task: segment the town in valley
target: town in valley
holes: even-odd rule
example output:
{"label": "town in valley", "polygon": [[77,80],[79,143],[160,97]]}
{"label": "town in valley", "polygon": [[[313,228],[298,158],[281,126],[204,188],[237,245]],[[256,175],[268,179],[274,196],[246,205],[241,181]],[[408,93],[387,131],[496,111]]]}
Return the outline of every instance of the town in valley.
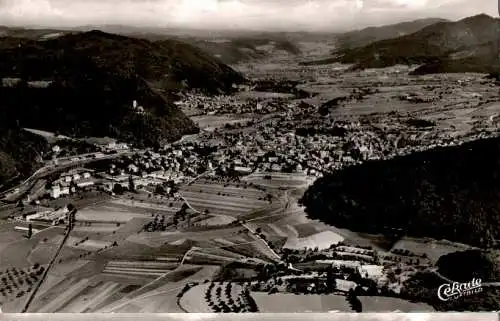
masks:
{"label": "town in valley", "polygon": [[[440,209],[437,203],[396,202],[405,195],[421,194],[415,186],[440,194],[442,185],[428,177],[451,164],[414,169],[423,164],[465,159],[480,162],[476,169],[498,167],[498,143],[500,104],[498,81],[489,71],[412,73],[423,64],[414,62],[356,69],[343,61],[321,63],[337,45],[337,37],[332,35],[328,40],[293,39],[299,54],[277,49],[274,39],[258,49],[264,56],[228,64],[246,81],[235,81],[227,91],[209,95],[201,90],[179,90],[162,97],[198,129],[152,144],[136,141],[155,124],[157,101],[142,92],[130,93],[120,104],[136,130],[126,137],[124,126],[106,123],[94,137],[86,132],[93,122],[73,132],[38,125],[36,117],[21,119],[8,130],[44,141],[30,170],[2,180],[0,211],[0,306],[3,312],[70,313],[109,313],[378,312],[491,311],[500,309],[500,263],[498,209],[481,211],[472,205],[459,214],[480,216],[461,221],[428,222],[422,211]],[[483,192],[481,182],[466,174],[469,164],[465,162],[455,170],[443,171],[443,181],[459,186],[452,191],[487,208],[499,189],[475,201],[460,189],[467,184]],[[468,282],[474,278],[482,278],[482,293],[444,302],[437,297],[438,286],[456,281]],[[52,80],[34,78],[25,83],[0,63],[1,93],[26,88],[38,92],[52,88]],[[355,172],[368,166],[390,173],[391,192],[379,191],[370,170]],[[400,211],[402,219],[389,217],[383,223],[373,223],[382,212]],[[103,32],[90,31],[89,39],[115,40]],[[442,195],[442,202],[462,206],[461,200]],[[350,214],[358,206],[375,219]],[[81,36],[74,34],[45,37],[51,40]],[[485,262],[490,270],[475,270],[473,265]],[[9,163],[0,149],[0,167]],[[399,168],[413,168],[409,179]],[[470,156],[442,156],[449,151]],[[368,191],[348,193],[364,185]],[[31,40],[22,46],[30,46],[43,40]],[[407,178],[416,184],[405,188]],[[491,180],[497,179],[498,172],[491,172]],[[6,50],[22,50],[8,44]],[[124,135],[113,138],[112,130]],[[385,195],[400,190],[401,195]]]}

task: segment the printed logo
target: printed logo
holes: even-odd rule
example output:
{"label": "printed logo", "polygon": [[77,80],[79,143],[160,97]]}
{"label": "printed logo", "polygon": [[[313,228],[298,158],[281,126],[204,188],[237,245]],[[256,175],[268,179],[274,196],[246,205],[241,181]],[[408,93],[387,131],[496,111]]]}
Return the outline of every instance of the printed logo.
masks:
{"label": "printed logo", "polygon": [[441,285],[438,289],[437,294],[440,300],[445,301],[475,294],[482,292],[481,279],[474,278],[471,282],[466,283],[462,283],[456,282]]}

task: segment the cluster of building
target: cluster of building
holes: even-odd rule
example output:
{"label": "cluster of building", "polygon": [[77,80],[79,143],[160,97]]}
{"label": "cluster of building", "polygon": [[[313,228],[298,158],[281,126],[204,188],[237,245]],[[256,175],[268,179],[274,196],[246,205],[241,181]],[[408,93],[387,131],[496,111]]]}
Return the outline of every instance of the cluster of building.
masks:
{"label": "cluster of building", "polygon": [[116,160],[109,162],[109,167],[100,172],[101,179],[101,184],[106,191],[112,192],[117,184],[126,189],[132,184],[135,188],[140,189],[146,187],[169,184],[170,186],[166,188],[166,193],[170,193],[171,186],[182,183],[194,178],[213,168],[211,163],[198,154],[196,150],[200,150],[204,147],[197,144],[189,143],[185,144],[178,144],[174,146],[167,146],[159,152],[150,151],[122,157]]}
{"label": "cluster of building", "polygon": [[186,94],[181,101],[175,103],[184,110],[195,110],[196,114],[209,115],[221,114],[228,113],[228,111],[235,113],[245,109],[247,105],[252,104],[241,100],[237,96],[221,95],[212,97],[200,94],[191,94]]}
{"label": "cluster of building", "polygon": [[[287,250],[284,257],[285,261],[297,268],[293,273],[287,273],[281,278],[285,283],[277,290],[282,291],[305,293],[322,293],[325,289],[329,279],[334,279],[335,291],[346,292],[354,290],[373,295],[384,293],[399,293],[403,282],[406,278],[430,265],[430,261],[424,256],[418,256],[408,251],[401,253],[378,252],[368,247],[361,247],[339,243],[321,251],[317,249]],[[276,286],[276,282],[255,282],[255,288],[266,291]],[[296,271],[302,269],[300,273]]]}
{"label": "cluster of building", "polygon": [[285,261],[296,268],[288,271],[281,269],[271,274],[267,273],[259,280],[252,282],[252,288],[256,291],[306,293],[326,293],[339,292],[339,294],[355,291],[372,295],[391,292],[396,294],[400,288],[402,275],[407,272],[415,273],[417,266],[404,263],[386,260],[378,257],[378,253],[372,249],[338,244],[327,249],[321,250],[296,250],[288,251],[284,257]]}
{"label": "cluster of building", "polygon": [[61,175],[59,178],[52,182],[50,182],[51,186],[49,192],[50,198],[56,199],[62,196],[69,195],[73,193],[76,193],[77,189],[82,189],[96,184],[96,179],[93,175],[93,173],[91,170],[82,168],[72,170]]}
{"label": "cluster of building", "polygon": [[192,110],[191,114],[209,115],[242,114],[256,114],[265,115],[280,112],[284,112],[291,108],[293,103],[287,104],[283,104],[283,99],[278,97],[252,97],[251,92],[245,96],[237,96],[239,95],[229,96],[222,95],[220,96],[210,97],[201,95],[191,94],[187,95],[185,99],[176,103],[185,111]]}
{"label": "cluster of building", "polygon": [[[217,152],[209,156],[209,161],[225,170],[232,168],[245,175],[253,171],[298,172],[319,176],[324,172],[328,172],[369,160],[391,158],[398,155],[404,155],[419,151],[440,147],[457,145],[473,139],[482,138],[494,135],[496,131],[484,131],[472,132],[458,138],[449,131],[430,128],[421,128],[409,126],[407,122],[408,118],[392,117],[367,118],[362,121],[336,121],[323,123],[318,126],[329,130],[315,130],[307,134],[300,134],[297,129],[304,125],[304,121],[295,116],[303,114],[303,105],[300,109],[292,107],[286,112],[241,131],[219,131],[212,133],[204,133],[203,141],[217,141]],[[335,135],[328,131],[334,127],[343,134]]]}
{"label": "cluster of building", "polygon": [[67,207],[63,207],[55,210],[46,210],[34,211],[23,216],[26,221],[32,223],[38,223],[55,225],[64,224],[68,217],[69,210]]}

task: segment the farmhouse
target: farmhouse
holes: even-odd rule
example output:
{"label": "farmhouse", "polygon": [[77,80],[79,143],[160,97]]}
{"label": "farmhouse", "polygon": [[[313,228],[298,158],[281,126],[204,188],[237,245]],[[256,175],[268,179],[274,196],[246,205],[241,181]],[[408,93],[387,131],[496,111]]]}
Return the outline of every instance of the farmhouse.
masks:
{"label": "farmhouse", "polygon": [[70,193],[70,188],[68,187],[61,187],[60,185],[57,185],[53,186],[50,192],[50,196],[55,199],[65,195],[69,195]]}
{"label": "farmhouse", "polygon": [[336,288],[340,291],[347,292],[352,289],[353,291],[357,286],[357,284],[355,282],[341,279],[336,279]]}
{"label": "farmhouse", "polygon": [[384,273],[383,272],[384,267],[380,265],[364,265],[360,267],[359,271],[361,275],[365,277],[373,280],[377,280],[382,277]]}
{"label": "farmhouse", "polygon": [[139,169],[136,165],[132,164],[130,164],[129,166],[128,164],[128,168],[127,166],[129,172],[136,173],[138,173]]}
{"label": "farmhouse", "polygon": [[91,186],[95,184],[94,180],[90,179],[87,179],[79,181],[76,183],[79,188],[81,188]]}
{"label": "farmhouse", "polygon": [[33,220],[35,220],[44,217],[52,211],[41,211],[39,212],[31,213],[26,215],[25,218],[26,221],[29,222]]}
{"label": "farmhouse", "polygon": [[239,166],[235,166],[234,169],[237,172],[241,174],[245,174],[243,175],[250,174],[252,171],[253,170],[249,167]]}
{"label": "farmhouse", "polygon": [[360,269],[361,265],[361,263],[357,261],[341,260],[318,260],[315,262],[322,263],[328,263],[332,264],[333,267],[338,268],[345,268]]}

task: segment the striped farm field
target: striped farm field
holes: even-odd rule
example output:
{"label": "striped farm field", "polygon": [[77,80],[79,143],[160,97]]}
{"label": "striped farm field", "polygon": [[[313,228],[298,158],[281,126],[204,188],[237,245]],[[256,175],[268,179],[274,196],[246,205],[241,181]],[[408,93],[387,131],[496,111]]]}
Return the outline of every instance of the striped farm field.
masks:
{"label": "striped farm field", "polygon": [[199,182],[186,186],[181,189],[181,195],[186,199],[190,206],[199,211],[203,211],[208,210],[211,214],[228,215],[234,217],[240,216],[269,206],[269,201],[266,200],[266,193],[250,187],[238,186],[226,184],[226,185],[205,181],[207,182]]}
{"label": "striped farm field", "polygon": [[78,278],[68,278],[58,284],[50,290],[45,292],[43,297],[39,297],[34,303],[33,312],[44,313],[52,313],[56,312],[71,313],[77,313],[88,312],[94,307],[99,305],[110,297],[115,295],[128,286],[127,285],[111,281],[103,281],[98,279],[90,278],[76,279]]}
{"label": "striped farm field", "polygon": [[45,293],[43,298],[40,298],[40,303],[44,304],[38,309],[34,309],[38,313],[52,313],[57,312],[61,309],[65,307],[70,301],[81,294],[89,285],[89,279],[79,279],[71,278],[66,280],[49,291]]}
{"label": "striped farm field", "polygon": [[176,201],[166,201],[162,203],[145,200],[120,199],[114,199],[108,203],[116,207],[120,207],[125,210],[143,212],[147,212],[151,210],[165,212],[165,214],[171,213],[173,214],[178,211],[181,207],[183,203]]}
{"label": "striped farm field", "polygon": [[221,255],[206,253],[202,251],[193,251],[188,255],[186,255],[186,262],[191,263],[189,264],[209,265],[229,263],[230,262],[235,261],[235,259],[233,258]]}
{"label": "striped farm field", "polygon": [[271,223],[270,223],[266,225],[268,226],[263,227],[264,232],[268,234],[273,234],[282,237],[288,237],[290,232],[284,229],[283,229],[275,224]]}
{"label": "striped farm field", "polygon": [[80,313],[85,312],[101,302],[124,286],[114,282],[103,282],[88,288],[77,296],[61,309],[58,311],[64,313]]}
{"label": "striped farm field", "polygon": [[112,261],[108,261],[107,266],[122,267],[128,267],[132,266],[132,267],[158,269],[173,269],[178,265],[174,263],[173,263],[158,261],[127,261],[116,260]]}
{"label": "striped farm field", "polygon": [[201,252],[214,255],[222,256],[237,260],[239,259],[243,259],[246,257],[245,256],[235,253],[231,252],[231,251],[220,248],[205,248],[207,249],[203,249]]}
{"label": "striped farm field", "polygon": [[217,194],[219,192],[226,194],[226,195],[234,197],[234,196],[239,197],[242,195],[246,198],[250,198],[257,199],[260,197],[264,197],[265,193],[260,190],[250,187],[246,187],[243,185],[220,184],[208,181],[201,181],[201,180],[186,187],[186,189],[196,191],[202,190],[208,193],[213,193]]}
{"label": "striped farm field", "polygon": [[244,181],[258,185],[268,187],[272,187],[277,188],[281,187],[292,188],[297,188],[306,186],[314,179],[302,173],[294,173],[264,172],[254,173],[250,175],[243,178]]}
{"label": "striped farm field", "polygon": [[170,263],[151,261],[116,261],[118,260],[108,262],[105,267],[103,272],[109,274],[132,275],[140,275],[144,276],[157,277],[161,276],[170,271],[176,268],[179,265],[175,263]]}

